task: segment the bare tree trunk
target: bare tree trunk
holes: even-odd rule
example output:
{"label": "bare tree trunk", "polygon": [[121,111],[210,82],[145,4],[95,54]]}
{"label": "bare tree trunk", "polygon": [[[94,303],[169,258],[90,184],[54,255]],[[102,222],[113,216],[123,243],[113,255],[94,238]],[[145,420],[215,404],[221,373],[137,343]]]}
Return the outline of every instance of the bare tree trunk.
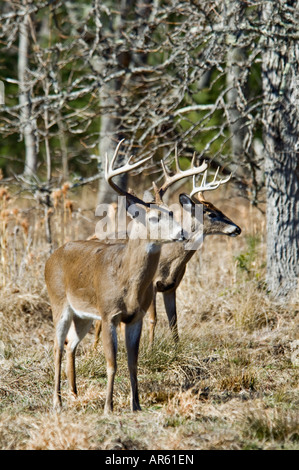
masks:
{"label": "bare tree trunk", "polygon": [[[106,153],[112,155],[119,140],[126,136],[122,132],[120,120],[122,109],[121,100],[122,102],[121,91],[125,78],[121,78],[107,83],[102,89],[100,93],[101,106],[103,110],[108,109],[113,110],[113,116],[109,113],[102,112],[101,123],[99,152],[102,163]],[[151,16],[153,0],[121,0],[120,7],[121,14],[113,28],[117,35],[122,35],[123,23],[134,8],[135,10],[135,16],[142,20],[136,36],[136,40],[142,43],[144,30],[147,28],[147,20]],[[122,52],[118,57],[118,69],[128,68],[132,63],[137,64],[144,63],[148,55],[140,53],[137,54],[129,52]],[[99,185],[98,198],[99,203],[106,202],[110,202],[116,198],[115,193],[102,178]],[[116,183],[125,190],[128,184],[127,173],[116,178]],[[123,164],[124,155],[120,154],[115,165]]]}
{"label": "bare tree trunk", "polygon": [[227,97],[229,106],[228,114],[229,112],[231,135],[231,146],[233,157],[238,157],[239,162],[244,153],[244,139],[246,132],[244,125],[244,120],[240,109],[242,105],[241,96],[242,90],[242,82],[241,77],[242,69],[242,65],[246,63],[246,51],[242,48],[238,47],[237,26],[241,19],[244,7],[239,1],[233,0],[225,0],[226,20],[231,29],[237,32],[234,34],[229,34],[227,40],[229,46],[227,56],[227,68],[226,79],[228,87]]}
{"label": "bare tree trunk", "polygon": [[[298,144],[299,126],[299,98],[297,89],[298,85],[299,63],[299,44],[286,33],[281,35],[281,27],[284,19],[275,14],[275,4],[269,1],[264,10],[264,19],[270,32],[267,36],[265,53],[263,59],[264,119],[265,164],[267,199],[267,280],[268,288],[274,296],[291,296],[295,294],[298,283],[299,249],[299,150]],[[298,15],[299,1],[285,3],[285,7],[292,5],[294,9],[293,13]],[[299,19],[294,18],[295,24]]]}
{"label": "bare tree trunk", "polygon": [[[103,111],[101,115],[100,141],[99,146],[99,153],[102,164],[106,154],[112,156],[118,143],[124,136],[121,131],[120,119],[122,111],[121,100],[121,90],[124,78],[119,78],[108,82],[104,85],[100,91],[100,104]],[[120,5],[120,14],[114,24],[110,24],[111,29],[116,36],[121,36],[123,28],[123,22],[126,18],[134,4],[134,0],[121,0]],[[99,182],[98,199],[98,203],[108,203],[116,200],[116,194],[107,183],[103,177]],[[117,66],[119,70],[128,67],[131,61],[131,52],[121,52],[117,58],[118,63]],[[116,183],[125,190],[127,187],[127,173],[115,179]],[[124,156],[120,152],[115,165],[122,165]],[[98,64],[98,67],[102,65]]]}
{"label": "bare tree trunk", "polygon": [[[103,111],[101,118],[100,140],[99,147],[99,155],[103,166],[106,153],[111,158],[118,143],[118,142],[122,137],[119,128],[119,119],[108,111]],[[118,96],[117,98],[118,91],[122,84],[117,80],[117,83],[111,82],[107,83],[102,89],[100,93],[100,100],[102,109],[113,109],[115,113],[121,111],[120,107],[118,110],[117,102]],[[100,179],[98,194],[98,203],[109,203],[117,199],[115,193],[105,180],[104,177]],[[127,185],[127,174],[124,174],[115,179],[116,184],[126,190]],[[117,159],[116,164],[121,165],[122,163],[122,159],[121,155]]]}
{"label": "bare tree trunk", "polygon": [[227,39],[228,48],[227,57],[226,81],[228,90],[227,95],[229,123],[231,138],[231,144],[232,162],[230,166],[239,180],[249,176],[248,163],[252,171],[253,169],[251,162],[252,158],[251,151],[251,144],[246,123],[246,119],[244,116],[244,110],[247,104],[246,94],[246,83],[248,70],[246,66],[247,58],[247,53],[245,48],[238,45],[239,41],[238,36],[238,28],[245,14],[246,4],[237,0],[226,0],[224,5],[225,11],[224,20],[234,33],[228,34]]}
{"label": "bare tree trunk", "polygon": [[[25,145],[25,163],[24,174],[30,176],[35,174],[37,169],[37,164],[36,141],[34,133],[35,131],[35,123],[32,116],[30,101],[30,88],[27,71],[28,69],[28,56],[29,46],[28,29],[30,18],[28,13],[25,13],[22,23],[20,24],[19,35],[18,67],[19,89],[19,102],[21,106],[20,117],[22,133],[23,133]],[[26,9],[26,4],[24,8]]]}
{"label": "bare tree trunk", "polygon": [[[99,94],[101,113],[99,152],[99,159],[103,170],[104,166],[106,153],[111,158],[119,141],[123,137],[119,130],[120,124],[119,114],[121,113],[120,98],[120,92],[122,84],[122,79],[114,79],[102,85]],[[104,178],[101,178],[99,183],[98,196],[98,203],[108,203],[116,200],[116,194],[106,182]],[[74,29],[75,34],[78,34],[77,28],[81,25],[80,9],[78,10],[79,5],[69,0],[65,2],[71,23]],[[120,0],[120,13],[118,24],[111,24],[109,21],[109,27],[111,30],[111,34],[114,34],[116,29],[121,35],[122,27],[122,18],[125,18],[127,10],[131,7],[132,0]],[[100,74],[104,70],[108,68],[105,62],[106,58],[97,56],[92,59],[93,68]],[[94,14],[99,15],[97,19],[99,27],[99,35],[104,27],[101,20],[101,14],[100,1],[97,0],[95,5]],[[115,183],[126,190],[127,182],[127,175],[125,174],[115,178]],[[119,70],[126,65],[123,62],[124,54],[120,54],[118,58],[118,64]],[[120,153],[115,163],[121,165],[124,155]],[[62,121],[59,125],[61,138],[63,135],[63,124]],[[66,158],[64,158],[64,175],[67,174]]]}

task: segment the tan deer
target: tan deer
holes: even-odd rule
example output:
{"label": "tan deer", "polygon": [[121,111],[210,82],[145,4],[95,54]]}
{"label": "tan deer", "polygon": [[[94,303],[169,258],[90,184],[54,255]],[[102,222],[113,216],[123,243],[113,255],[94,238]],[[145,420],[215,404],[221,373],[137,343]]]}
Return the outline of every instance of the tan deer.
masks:
{"label": "tan deer", "polygon": [[[228,182],[231,176],[222,180],[217,180],[218,169],[212,182],[207,183],[207,171],[204,172],[200,186],[196,186],[195,179],[193,175],[193,188],[190,194],[190,197],[185,194],[179,195],[179,201],[184,210],[188,212],[193,224],[192,238],[182,244],[172,243],[162,246],[158,268],[155,274],[153,281],[154,288],[152,301],[149,308],[149,319],[150,323],[149,336],[150,345],[152,345],[154,340],[155,329],[157,321],[156,300],[157,291],[163,294],[164,304],[170,328],[176,342],[179,338],[177,324],[176,291],[185,273],[187,264],[198,249],[198,244],[195,240],[203,241],[206,236],[218,234],[234,237],[241,233],[241,229],[230,219],[212,204],[204,199],[203,192],[217,189],[222,184]],[[96,322],[94,347],[96,348],[101,330],[101,322]],[[197,221],[195,207],[201,207],[203,216],[202,220]],[[167,178],[167,174],[164,164],[163,167],[165,178]],[[197,247],[194,249],[190,249],[193,243]],[[188,242],[189,248],[185,248]]]}
{"label": "tan deer", "polygon": [[[187,264],[198,249],[198,243],[196,249],[186,249],[185,244],[175,244],[171,243],[162,247],[158,268],[153,281],[154,285],[153,298],[149,310],[150,329],[149,334],[150,345],[152,345],[154,340],[155,329],[157,321],[156,296],[158,291],[162,293],[165,308],[170,328],[172,332],[175,341],[179,340],[177,321],[176,296],[176,291],[185,273]],[[234,237],[238,236],[241,232],[241,228],[230,219],[211,203],[204,199],[203,192],[217,189],[222,184],[226,183],[230,179],[231,175],[226,179],[217,181],[218,168],[212,182],[206,183],[207,173],[205,170],[200,187],[195,185],[195,175],[193,178],[193,188],[190,197],[185,194],[180,194],[180,202],[184,209],[189,211],[192,217],[194,217],[195,211],[195,206],[201,206],[203,214],[203,226],[199,223],[193,233],[193,239],[199,236],[203,241],[206,236],[219,234]],[[190,247],[190,239],[188,243]]]}
{"label": "tan deer", "polygon": [[[137,197],[119,188],[113,181],[113,177],[138,167],[144,163],[146,159],[136,163],[131,163],[131,159],[121,168],[113,169],[121,142],[117,146],[110,165],[106,156],[105,177],[110,186],[120,195],[126,196],[126,210],[133,220],[129,240],[124,244],[105,244],[95,240],[70,242],[55,251],[48,260],[45,267],[45,277],[52,308],[53,319],[55,327],[54,355],[55,361],[54,408],[61,409],[61,364],[64,345],[66,345],[67,375],[70,391],[76,396],[75,354],[78,345],[90,329],[93,320],[101,320],[102,329],[103,347],[107,365],[107,392],[104,412],[113,411],[113,389],[116,370],[117,338],[116,331],[117,325],[121,322],[125,324],[125,336],[131,385],[131,410],[140,410],[137,380],[137,371],[138,351],[143,317],[150,305],[153,295],[153,280],[158,264],[162,244],[175,241],[180,244],[185,238],[181,225],[173,220],[173,215],[162,201],[161,197],[170,185],[179,179],[203,172],[207,166],[204,162],[200,167],[190,169],[168,178],[160,189],[156,188],[157,196],[155,204],[147,203]],[[168,235],[163,238],[150,238],[150,233],[159,231],[167,234],[166,225],[168,225]],[[147,237],[143,239],[136,236],[141,227],[147,229]]]}

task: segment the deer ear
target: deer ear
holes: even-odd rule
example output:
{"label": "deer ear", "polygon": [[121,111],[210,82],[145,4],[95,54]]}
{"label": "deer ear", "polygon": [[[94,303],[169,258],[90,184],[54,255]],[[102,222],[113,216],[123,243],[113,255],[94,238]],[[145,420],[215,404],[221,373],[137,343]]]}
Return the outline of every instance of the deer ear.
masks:
{"label": "deer ear", "polygon": [[179,201],[181,205],[185,210],[189,210],[190,211],[194,205],[193,201],[191,199],[189,196],[183,193],[179,195]]}

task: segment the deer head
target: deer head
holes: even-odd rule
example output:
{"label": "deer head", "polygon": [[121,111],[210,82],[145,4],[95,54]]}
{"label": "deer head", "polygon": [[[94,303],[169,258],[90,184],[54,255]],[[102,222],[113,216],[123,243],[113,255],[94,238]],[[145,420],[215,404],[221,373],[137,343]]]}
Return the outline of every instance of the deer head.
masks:
{"label": "deer head", "polygon": [[201,231],[203,236],[219,234],[235,237],[241,233],[241,229],[215,206],[204,198],[203,192],[217,189],[220,185],[230,181],[231,175],[224,179],[217,180],[219,168],[218,168],[212,182],[208,183],[206,182],[207,176],[207,170],[204,172],[201,184],[197,187],[195,176],[193,176],[193,188],[189,196],[185,194],[181,194],[179,199],[182,206],[189,214],[192,219],[192,232],[195,233]]}
{"label": "deer head", "polygon": [[165,180],[160,188],[154,182],[155,199],[153,203],[147,202],[139,198],[131,192],[123,190],[113,181],[113,177],[132,170],[144,164],[151,156],[132,164],[132,155],[128,160],[126,164],[119,168],[113,169],[114,164],[121,145],[123,141],[120,141],[110,162],[110,164],[106,155],[105,176],[106,180],[111,187],[119,194],[125,197],[125,206],[127,213],[132,218],[132,223],[129,228],[129,234],[130,238],[138,238],[149,239],[157,243],[161,243],[185,240],[188,234],[183,232],[181,225],[174,219],[173,213],[163,201],[163,196],[170,186],[180,179],[202,173],[207,167],[205,161],[200,167],[194,167],[193,162],[190,169],[183,171],[179,168],[177,153],[175,157],[176,163],[176,173],[172,176],[169,175],[162,161],[162,166]]}

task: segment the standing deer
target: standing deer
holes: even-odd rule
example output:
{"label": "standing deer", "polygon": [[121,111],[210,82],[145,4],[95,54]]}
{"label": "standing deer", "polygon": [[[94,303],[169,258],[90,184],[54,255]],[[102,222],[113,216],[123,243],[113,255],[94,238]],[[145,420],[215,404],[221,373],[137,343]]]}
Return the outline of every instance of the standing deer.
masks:
{"label": "standing deer", "polygon": [[[161,195],[172,184],[179,179],[203,172],[208,166],[204,163],[199,167],[182,172],[167,180],[160,189],[156,188],[156,204],[147,203],[117,186],[113,181],[113,177],[141,166],[147,159],[131,164],[131,157],[122,168],[112,169],[122,141],[117,146],[110,164],[106,155],[105,178],[108,183],[117,193],[126,197],[126,211],[133,219],[129,241],[125,244],[104,244],[96,240],[69,242],[55,251],[48,260],[45,267],[45,279],[51,303],[55,332],[54,350],[55,372],[54,407],[60,409],[62,404],[60,384],[61,380],[61,364],[64,345],[66,345],[67,375],[70,390],[76,397],[75,355],[77,347],[89,330],[94,320],[101,320],[102,328],[103,346],[107,367],[107,391],[104,412],[110,412],[113,408],[113,388],[117,365],[116,359],[117,349],[116,327],[120,322],[124,323],[128,365],[131,385],[131,410],[140,410],[137,380],[137,369],[138,353],[143,317],[150,305],[153,295],[153,279],[158,265],[162,244],[175,241],[179,243],[185,239],[181,225],[173,220],[173,215],[162,201]],[[136,237],[141,226],[157,233],[157,229],[164,234],[169,233],[162,239],[149,237],[148,231],[146,240]],[[171,231],[168,230],[171,219]]]}
{"label": "standing deer", "polygon": [[[154,340],[155,329],[157,321],[156,298],[157,292],[162,292],[164,304],[169,324],[171,330],[175,341],[179,339],[177,323],[176,296],[176,291],[185,273],[187,264],[198,249],[186,249],[185,244],[175,244],[171,243],[162,247],[158,268],[153,281],[154,286],[153,297],[149,310],[150,326],[149,337],[150,345],[152,345]],[[203,241],[206,236],[219,234],[234,237],[238,236],[241,232],[240,226],[238,226],[210,202],[206,201],[202,192],[216,189],[222,184],[226,183],[230,178],[230,176],[224,180],[217,180],[218,169],[212,182],[206,183],[207,171],[204,172],[201,185],[196,187],[195,180],[195,176],[193,176],[193,188],[190,194],[190,197],[185,194],[180,194],[180,202],[183,207],[188,209],[192,217],[195,212],[195,206],[201,205],[203,213],[203,227],[199,222],[198,229],[193,232],[193,239],[200,236]]]}
{"label": "standing deer", "polygon": [[[166,244],[162,246],[158,267],[153,280],[153,297],[149,307],[149,318],[150,324],[149,337],[150,345],[152,345],[154,340],[155,329],[157,321],[156,300],[157,291],[163,294],[164,304],[169,324],[171,330],[175,341],[179,339],[177,323],[176,296],[176,291],[185,273],[187,264],[198,249],[186,249],[186,243],[190,244],[199,238],[203,241],[206,236],[211,235],[220,234],[235,237],[241,233],[241,229],[217,208],[212,204],[204,199],[203,192],[217,189],[220,185],[229,181],[230,175],[227,179],[217,181],[218,169],[212,182],[206,183],[207,173],[205,170],[200,187],[195,185],[195,174],[193,177],[193,188],[190,194],[190,197],[185,194],[179,195],[179,201],[184,210],[187,210],[195,225],[193,232],[192,238],[182,244],[172,243]],[[101,321],[96,321],[95,338],[94,345],[96,348],[101,330]],[[203,221],[197,220],[195,208],[196,205],[201,207],[203,212]],[[165,179],[169,177],[163,164]],[[163,189],[157,192],[159,198],[163,193]],[[178,163],[176,159],[176,164],[178,169]]]}

